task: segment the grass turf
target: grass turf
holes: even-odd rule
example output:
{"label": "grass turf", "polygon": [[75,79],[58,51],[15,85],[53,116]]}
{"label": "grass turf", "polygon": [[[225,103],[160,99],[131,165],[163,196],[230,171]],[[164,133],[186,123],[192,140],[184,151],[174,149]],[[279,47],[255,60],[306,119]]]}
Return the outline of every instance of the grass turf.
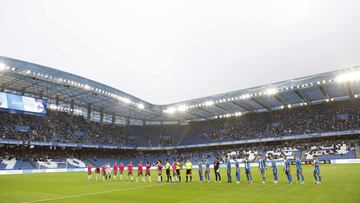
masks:
{"label": "grass turf", "polygon": [[[231,184],[225,183],[227,179],[225,173],[225,169],[221,171],[223,183],[214,183],[214,173],[211,169],[211,183],[199,183],[198,179],[197,170],[193,170],[194,177],[192,183],[184,183],[185,177],[185,170],[181,170],[183,182],[174,184],[156,183],[156,173],[152,170],[152,183],[132,182],[122,181],[95,181],[95,180],[88,182],[86,173],[57,173],[37,174],[15,175],[6,175],[0,176],[0,202],[118,202],[144,202],[148,203],[155,202],[194,202],[198,203],[207,202],[264,202],[268,203],[291,202],[313,202],[322,203],[339,202],[356,203],[360,202],[360,164],[354,165],[321,165],[321,171],[323,179],[323,183],[319,185],[313,184],[312,170],[312,166],[304,166],[305,184],[303,185],[296,184],[296,175],[293,167],[292,173],[294,181],[293,185],[287,184],[286,178],[282,171],[282,167],[279,167],[279,182],[276,186],[272,182],[272,175],[271,170],[267,170],[267,184],[261,184],[261,178],[259,172],[256,168],[252,169],[254,180],[254,184],[247,184],[243,168],[241,171],[241,184]],[[235,177],[233,169],[233,182]]]}

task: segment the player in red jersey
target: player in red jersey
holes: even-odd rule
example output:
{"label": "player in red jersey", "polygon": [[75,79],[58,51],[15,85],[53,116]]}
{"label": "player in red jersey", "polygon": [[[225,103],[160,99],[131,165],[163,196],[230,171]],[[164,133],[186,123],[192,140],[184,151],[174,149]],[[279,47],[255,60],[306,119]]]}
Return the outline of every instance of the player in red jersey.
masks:
{"label": "player in red jersey", "polygon": [[116,176],[118,171],[118,166],[116,161],[113,166],[113,174],[114,180],[116,180]]}
{"label": "player in red jersey", "polygon": [[177,162],[175,159],[172,165],[173,175],[173,180],[172,178],[173,182],[175,182],[173,181],[178,182],[178,178],[176,170],[177,166]]}
{"label": "player in red jersey", "polygon": [[151,166],[147,160],[146,165],[146,175],[144,176],[148,177],[149,182],[151,182],[151,176],[150,172]]}
{"label": "player in red jersey", "polygon": [[104,163],[101,170],[103,176],[103,180],[105,180],[106,172],[106,167]]}
{"label": "player in red jersey", "polygon": [[136,180],[137,183],[138,181],[139,176],[141,176],[142,180],[142,182],[145,182],[145,180],[143,176],[143,168],[142,161],[140,161],[138,165],[138,174]]}
{"label": "player in red jersey", "polygon": [[133,166],[132,161],[130,161],[127,167],[128,171],[128,181],[130,176],[130,180],[132,183],[133,179]]}
{"label": "player in red jersey", "polygon": [[92,166],[89,162],[87,169],[88,169],[88,180],[91,181],[92,179]]}
{"label": "player in red jersey", "polygon": [[99,178],[100,172],[100,168],[97,166],[95,170],[96,176],[96,180],[100,179]]}
{"label": "player in red jersey", "polygon": [[163,181],[162,176],[162,170],[163,168],[161,160],[159,160],[157,164],[158,177],[157,182],[159,183]]}
{"label": "player in red jersey", "polygon": [[119,166],[120,178],[121,182],[123,179],[123,175],[124,169],[125,167],[123,163],[121,162]]}

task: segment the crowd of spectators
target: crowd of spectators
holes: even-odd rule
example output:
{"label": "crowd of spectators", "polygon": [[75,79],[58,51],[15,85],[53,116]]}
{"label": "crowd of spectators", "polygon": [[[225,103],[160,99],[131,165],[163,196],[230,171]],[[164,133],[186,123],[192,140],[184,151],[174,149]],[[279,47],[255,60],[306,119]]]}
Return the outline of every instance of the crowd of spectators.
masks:
{"label": "crowd of spectators", "polygon": [[[49,111],[47,115],[42,116],[38,116],[22,114],[14,114],[6,112],[0,112],[0,139],[9,140],[34,141],[51,142],[76,143],[110,145],[125,146],[135,146],[135,141],[128,138],[124,131],[124,127],[110,124],[102,124],[91,121],[90,123],[82,116],[77,116],[62,112]],[[19,126],[24,128],[18,129]]]}
{"label": "crowd of spectators", "polygon": [[[81,160],[86,163],[118,162],[128,163],[130,161],[137,163],[140,161],[148,161],[152,164],[159,160],[163,161],[168,160],[172,162],[176,159],[182,164],[189,160],[196,165],[199,161],[203,162],[207,160],[211,163],[219,159],[221,163],[225,163],[225,156],[232,159],[243,160],[248,156],[252,162],[256,162],[261,155],[267,159],[270,154],[276,160],[283,160],[284,155],[288,155],[292,160],[294,158],[288,154],[297,154],[301,159],[306,160],[308,159],[306,155],[316,154],[320,156],[329,154],[336,155],[342,155],[341,148],[345,148],[343,154],[347,153],[350,149],[354,149],[354,146],[359,144],[357,140],[346,140],[336,139],[331,141],[324,139],[321,141],[316,141],[300,144],[295,141],[284,145],[285,143],[264,145],[252,145],[236,147],[234,146],[225,146],[211,149],[201,148],[190,149],[178,151],[151,151],[145,152],[133,150],[129,151],[122,150],[100,149],[84,149],[64,148],[60,147],[56,148],[20,146],[16,146],[0,147],[0,160],[9,160],[14,159],[24,161],[32,164],[36,168],[36,161],[42,161],[47,162],[49,161],[62,162],[69,158],[73,158]],[[96,160],[102,160],[99,162]]]}
{"label": "crowd of spectators", "polygon": [[191,122],[187,125],[175,125],[130,126],[124,126],[109,124],[102,124],[93,121],[89,122],[83,117],[69,114],[64,112],[48,111],[47,115],[39,116],[21,114],[14,114],[6,112],[0,112],[0,139],[9,140],[34,141],[91,144],[125,146],[158,146],[188,144],[194,144],[238,140],[256,138],[281,136],[340,131],[354,129],[360,129],[360,104],[359,100],[352,100],[340,102],[332,102],[321,104],[261,113],[251,113],[238,117]]}
{"label": "crowd of spectators", "polygon": [[360,105],[359,101],[343,101],[345,102],[328,103],[301,107],[299,108],[287,109],[269,112],[259,113],[252,113],[239,117],[204,121],[191,123],[191,131],[186,138],[183,139],[183,144],[200,143],[225,141],[247,139],[254,138],[271,137],[327,132],[343,131],[353,129],[360,129]]}

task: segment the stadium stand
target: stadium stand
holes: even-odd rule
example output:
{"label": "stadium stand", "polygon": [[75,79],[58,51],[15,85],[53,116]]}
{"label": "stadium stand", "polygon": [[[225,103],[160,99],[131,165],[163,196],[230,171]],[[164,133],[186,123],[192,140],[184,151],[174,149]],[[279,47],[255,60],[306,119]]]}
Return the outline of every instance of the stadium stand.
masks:
{"label": "stadium stand", "polygon": [[[324,140],[321,142],[317,141],[314,143],[309,142],[304,144],[284,143],[273,145],[272,144],[264,146],[252,145],[246,148],[232,147],[221,147],[209,149],[200,149],[160,152],[162,151],[144,152],[109,150],[101,150],[91,149],[87,150],[77,149],[57,148],[49,149],[46,147],[35,147],[30,149],[24,146],[0,148],[1,156],[0,170],[25,169],[38,169],[40,161],[42,168],[57,168],[59,163],[67,163],[67,168],[81,168],[90,163],[94,166],[101,166],[107,163],[114,164],[115,162],[127,165],[131,161],[137,164],[140,160],[144,162],[148,161],[154,166],[158,160],[164,161],[168,159],[171,163],[176,158],[183,164],[187,159],[194,163],[198,163],[199,160],[203,161],[207,159],[212,164],[215,159],[221,159],[224,164],[224,156],[243,161],[248,154],[251,162],[256,162],[259,154],[267,158],[271,155],[276,161],[284,161],[283,156],[285,155],[294,161],[294,154],[300,157],[303,150],[306,155],[304,161],[312,160],[312,155],[317,154],[321,161],[336,159],[356,159],[354,147],[357,141],[353,140],[349,140],[345,142],[342,140]],[[288,145],[288,147],[279,147],[284,145]]]}
{"label": "stadium stand", "polygon": [[[310,106],[287,110],[245,115],[242,117],[193,122],[186,126],[180,125],[169,125],[131,126],[127,127],[108,124],[101,125],[95,122],[88,123],[84,117],[80,116],[75,116],[62,112],[55,112],[49,111],[48,115],[44,116],[37,116],[17,114],[13,114],[5,112],[0,112],[1,139],[6,139],[26,141],[35,141],[91,144],[102,144],[124,146],[142,146],[157,147],[163,145],[170,145],[178,141],[172,138],[177,137],[182,139],[181,145],[207,143],[240,140],[253,138],[276,137],[280,136],[340,131],[356,129],[360,129],[360,120],[359,115],[360,103],[357,99],[355,103],[347,101],[343,102],[329,103]],[[163,137],[168,137],[167,143],[161,142]],[[27,130],[19,130],[18,126],[26,127]],[[183,133],[188,131],[188,135]]]}
{"label": "stadium stand", "polygon": [[[35,64],[4,57],[0,58],[0,170],[23,169],[34,169],[42,167],[58,168],[57,163],[66,163],[69,168],[81,168],[90,163],[97,166],[107,163],[122,162],[126,164],[131,160],[135,162],[142,160],[154,163],[158,160],[189,159],[194,163],[205,158],[211,161],[228,156],[241,160],[247,154],[253,162],[259,160],[259,155],[272,156],[280,162],[285,154],[292,159],[295,154],[305,161],[311,159],[313,154],[319,155],[320,160],[359,158],[360,112],[360,77],[352,78],[360,75],[360,67],[352,68],[285,81],[252,88],[225,93],[167,105],[155,105],[116,89],[79,76]],[[21,100],[34,102],[26,103]]]}

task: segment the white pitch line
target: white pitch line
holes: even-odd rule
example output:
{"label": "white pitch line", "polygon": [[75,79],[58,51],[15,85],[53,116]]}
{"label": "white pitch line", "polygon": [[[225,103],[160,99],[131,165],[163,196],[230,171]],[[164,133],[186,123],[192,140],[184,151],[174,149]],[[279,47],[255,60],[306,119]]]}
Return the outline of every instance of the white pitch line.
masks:
{"label": "white pitch line", "polygon": [[24,203],[31,203],[40,202],[51,201],[64,199],[75,198],[86,196],[89,196],[101,194],[114,192],[125,191],[137,189],[140,189],[154,187],[165,185],[166,184],[160,184],[158,185],[153,185],[141,187],[131,188],[126,188],[114,190],[105,191],[89,193],[78,194],[62,196],[58,197],[42,199],[37,200],[27,201],[21,202]]}

